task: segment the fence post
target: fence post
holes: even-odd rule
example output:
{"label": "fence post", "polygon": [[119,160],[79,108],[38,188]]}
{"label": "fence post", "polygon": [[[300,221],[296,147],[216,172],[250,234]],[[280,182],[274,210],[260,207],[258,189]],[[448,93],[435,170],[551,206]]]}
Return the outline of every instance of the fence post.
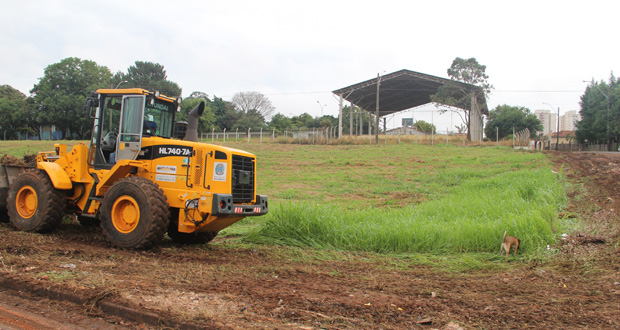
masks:
{"label": "fence post", "polygon": [[272,136],[272,142],[275,142],[275,129],[273,129]]}
{"label": "fence post", "polygon": [[226,128],[224,128],[224,134],[223,141],[225,144],[226,140]]}
{"label": "fence post", "polygon": [[263,135],[263,129],[261,126],[260,133],[260,142],[262,145]]}
{"label": "fence post", "polygon": [[214,141],[214,128],[212,128],[212,144]]}
{"label": "fence post", "polygon": [[250,143],[251,132],[251,128],[248,128],[248,143]]}
{"label": "fence post", "polygon": [[238,142],[238,127],[236,130],[236,142]]}

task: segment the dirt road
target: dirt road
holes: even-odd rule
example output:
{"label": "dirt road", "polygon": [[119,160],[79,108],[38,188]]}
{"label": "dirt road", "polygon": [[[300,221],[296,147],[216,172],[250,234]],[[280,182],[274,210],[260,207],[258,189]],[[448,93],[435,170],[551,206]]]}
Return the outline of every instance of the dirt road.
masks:
{"label": "dirt road", "polygon": [[551,262],[512,260],[507,266],[500,255],[491,257],[484,270],[459,271],[459,256],[444,258],[453,265],[448,272],[422,257],[383,256],[366,253],[307,251],[284,247],[246,245],[233,238],[217,238],[212,244],[202,247],[177,245],[168,240],[155,250],[134,252],[110,248],[96,228],[85,229],[76,222],[66,223],[52,234],[40,235],[14,231],[8,223],[0,223],[0,278],[5,289],[17,285],[21,291],[31,291],[39,295],[56,296],[64,292],[63,300],[76,298],[76,308],[85,315],[104,316],[107,306],[123,306],[119,313],[127,317],[134,311],[144,313],[136,323],[120,324],[120,318],[106,318],[110,325],[139,328],[142,319],[148,327],[239,329],[440,329],[453,322],[467,329],[570,329],[593,328],[620,329],[620,261],[619,230],[620,191],[618,184],[620,159],[612,155],[565,153],[553,157],[557,171],[562,170],[574,185],[570,192],[571,203],[562,217],[583,219],[584,225],[553,248],[557,255]]}

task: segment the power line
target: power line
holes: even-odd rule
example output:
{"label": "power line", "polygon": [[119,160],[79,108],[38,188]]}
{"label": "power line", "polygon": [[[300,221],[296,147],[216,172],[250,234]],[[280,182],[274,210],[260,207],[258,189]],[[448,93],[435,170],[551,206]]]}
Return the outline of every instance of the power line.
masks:
{"label": "power line", "polygon": [[[581,93],[585,91],[581,90],[492,90],[490,94],[497,93]],[[313,91],[303,92],[298,92],[276,93],[263,94],[267,96],[306,95],[314,94],[333,93],[330,91]],[[380,89],[383,91],[434,91],[429,89],[406,89],[390,88]],[[229,96],[221,96],[224,97],[231,97]]]}

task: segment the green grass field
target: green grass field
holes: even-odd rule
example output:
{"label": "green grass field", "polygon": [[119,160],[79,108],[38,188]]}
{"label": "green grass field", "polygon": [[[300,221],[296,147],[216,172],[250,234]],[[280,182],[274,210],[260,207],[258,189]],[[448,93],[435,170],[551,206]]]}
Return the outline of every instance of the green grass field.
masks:
{"label": "green grass field", "polygon": [[543,154],[502,148],[464,148],[453,146],[418,146],[409,144],[380,146],[302,146],[286,145],[277,147],[261,146],[253,150],[259,157],[259,192],[270,194],[271,212],[265,219],[254,219],[260,226],[248,235],[248,241],[320,248],[382,252],[412,252],[435,253],[485,252],[498,253],[503,231],[522,238],[524,249],[539,251],[553,242],[561,224],[557,222],[558,212],[564,207],[566,200],[562,176],[552,172],[550,163]]}
{"label": "green grass field", "polygon": [[[444,254],[468,252],[497,254],[504,230],[521,238],[525,250],[541,252],[527,254],[537,258],[547,244],[552,244],[563,225],[558,219],[558,214],[567,202],[562,174],[553,174],[550,161],[541,153],[491,147],[434,146],[409,144],[365,145],[333,145],[327,146],[245,142],[225,145],[255,153],[258,158],[258,193],[269,195],[271,211],[267,216],[247,219],[227,229],[223,234],[243,237],[247,243],[277,244],[325,249],[380,252],[385,253],[421,253]],[[0,154],[7,153],[17,156],[41,150],[52,150],[53,143],[44,141],[11,143],[3,141],[0,145]]]}
{"label": "green grass field", "polygon": [[22,158],[25,155],[29,155],[44,151],[54,151],[54,143],[58,143],[67,144],[68,146],[72,146],[81,142],[85,143],[89,143],[89,141],[79,141],[75,140],[67,141],[46,141],[48,140],[40,141],[27,141],[24,140],[20,141],[0,141],[0,156],[6,154]]}

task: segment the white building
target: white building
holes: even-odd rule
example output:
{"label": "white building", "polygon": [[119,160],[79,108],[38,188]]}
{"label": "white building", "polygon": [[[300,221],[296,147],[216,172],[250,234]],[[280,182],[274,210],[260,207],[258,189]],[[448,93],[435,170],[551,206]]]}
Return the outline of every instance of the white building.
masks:
{"label": "white building", "polygon": [[575,110],[570,110],[572,111],[567,111],[564,115],[560,116],[560,131],[576,131],[576,122],[580,121],[581,117],[579,113]]}
{"label": "white building", "polygon": [[553,113],[549,110],[535,110],[534,113],[542,123],[543,129],[542,133],[545,135],[549,135],[553,132],[557,132],[557,113]]}
{"label": "white building", "polygon": [[424,135],[426,134],[410,126],[403,126],[405,127],[394,128],[396,129],[389,130],[384,134],[388,135]]}
{"label": "white building", "polygon": [[[557,132],[557,113],[553,112],[550,110],[535,110],[534,113],[539,119],[542,122],[543,128],[542,134],[547,135]],[[559,119],[560,131],[576,131],[576,127],[575,123],[581,119],[580,114],[576,110],[567,111],[564,115],[561,115]]]}

